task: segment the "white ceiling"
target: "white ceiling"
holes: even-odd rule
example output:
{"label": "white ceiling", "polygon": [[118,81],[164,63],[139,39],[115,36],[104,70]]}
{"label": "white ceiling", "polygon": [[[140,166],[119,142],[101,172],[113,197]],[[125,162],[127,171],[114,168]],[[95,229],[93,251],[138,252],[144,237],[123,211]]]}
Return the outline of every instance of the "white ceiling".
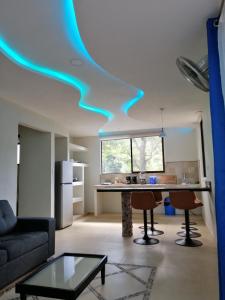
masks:
{"label": "white ceiling", "polygon": [[[99,128],[103,127],[109,131],[146,129],[161,127],[159,108],[165,106],[165,126],[190,126],[197,118],[196,112],[203,109],[205,101],[208,101],[208,94],[196,89],[186,82],[179,73],[175,65],[176,57],[182,55],[197,60],[207,52],[206,39],[206,18],[217,16],[221,0],[159,0],[155,1],[143,0],[76,0],[75,4],[80,33],[89,52],[96,62],[114,75],[134,86],[142,89],[146,92],[144,98],[128,111],[129,118],[122,118],[108,124],[104,127],[105,118],[97,114],[82,110],[78,107],[79,93],[72,88],[56,81],[23,69],[14,64],[4,57],[0,55],[0,97],[17,103],[37,112],[56,120],[69,129],[71,135],[82,136],[96,135]],[[104,86],[99,86],[99,92],[103,98],[108,99],[110,94]],[[0,6],[10,2],[15,4],[17,0],[2,0]],[[40,37],[40,31],[33,29],[32,34]],[[59,52],[64,53],[64,43],[61,42]],[[14,18],[21,18],[20,14],[14,13]],[[72,57],[65,57],[66,64]],[[29,11],[24,11],[24,14],[29,14]],[[15,45],[20,42],[15,40]],[[58,25],[57,30],[61,30]]]}

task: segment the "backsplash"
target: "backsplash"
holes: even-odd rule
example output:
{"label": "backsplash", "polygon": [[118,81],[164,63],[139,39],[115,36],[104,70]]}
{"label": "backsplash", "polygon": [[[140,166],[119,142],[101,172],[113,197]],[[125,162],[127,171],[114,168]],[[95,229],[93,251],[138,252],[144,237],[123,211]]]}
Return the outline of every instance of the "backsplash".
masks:
{"label": "backsplash", "polygon": [[[165,172],[163,173],[146,173],[145,175],[147,183],[148,181],[149,176],[172,175],[176,175],[177,177],[177,182],[178,184],[183,182],[190,183],[199,183],[199,161],[180,161],[176,162],[166,162],[165,165]],[[103,183],[107,181],[113,183],[117,182],[121,182],[125,183],[126,181],[126,176],[131,175],[129,174],[103,174],[101,175],[100,176],[100,182]]]}

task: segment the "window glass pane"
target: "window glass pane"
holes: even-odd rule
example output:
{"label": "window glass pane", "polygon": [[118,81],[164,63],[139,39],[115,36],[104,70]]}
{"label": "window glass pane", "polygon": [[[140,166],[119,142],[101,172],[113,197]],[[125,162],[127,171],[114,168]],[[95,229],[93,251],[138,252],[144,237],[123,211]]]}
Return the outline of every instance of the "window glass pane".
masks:
{"label": "window glass pane", "polygon": [[163,160],[163,155],[162,138],[158,136],[155,136],[151,137],[146,137],[132,138],[133,171],[135,172],[142,171],[150,171],[155,172],[160,171],[164,171]]}
{"label": "window glass pane", "polygon": [[131,154],[130,143],[130,139],[120,139],[118,140],[108,140],[102,141],[102,173],[130,173],[131,171]]}

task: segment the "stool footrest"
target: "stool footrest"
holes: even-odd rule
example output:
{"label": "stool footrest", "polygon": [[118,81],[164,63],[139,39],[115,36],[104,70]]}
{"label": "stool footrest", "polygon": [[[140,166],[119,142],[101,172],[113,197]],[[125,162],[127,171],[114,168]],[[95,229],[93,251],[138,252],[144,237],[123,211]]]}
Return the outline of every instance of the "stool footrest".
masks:
{"label": "stool footrest", "polygon": [[195,247],[202,246],[202,242],[198,241],[199,240],[189,239],[177,239],[175,242],[177,245],[189,247]]}
{"label": "stool footrest", "polygon": [[156,236],[164,234],[164,232],[163,231],[154,229],[155,230],[148,230],[148,234],[151,236]]}
{"label": "stool footrest", "polygon": [[[199,233],[190,231],[189,234],[189,236],[190,238],[194,238],[201,237],[201,234]],[[181,232],[177,232],[177,235],[181,237],[186,237],[187,233],[186,235],[186,231],[179,231]]]}

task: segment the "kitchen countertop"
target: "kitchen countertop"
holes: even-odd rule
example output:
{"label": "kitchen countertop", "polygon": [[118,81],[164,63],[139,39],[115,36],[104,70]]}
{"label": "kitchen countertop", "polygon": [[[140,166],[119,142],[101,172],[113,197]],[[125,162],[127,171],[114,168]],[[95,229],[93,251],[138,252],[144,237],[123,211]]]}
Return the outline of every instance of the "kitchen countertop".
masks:
{"label": "kitchen countertop", "polygon": [[143,191],[154,190],[162,191],[181,190],[204,191],[211,191],[211,188],[209,187],[198,184],[101,184],[97,185],[94,185],[94,187],[97,191],[101,192],[118,191],[127,191],[127,192],[131,191],[135,191],[139,190]]}

